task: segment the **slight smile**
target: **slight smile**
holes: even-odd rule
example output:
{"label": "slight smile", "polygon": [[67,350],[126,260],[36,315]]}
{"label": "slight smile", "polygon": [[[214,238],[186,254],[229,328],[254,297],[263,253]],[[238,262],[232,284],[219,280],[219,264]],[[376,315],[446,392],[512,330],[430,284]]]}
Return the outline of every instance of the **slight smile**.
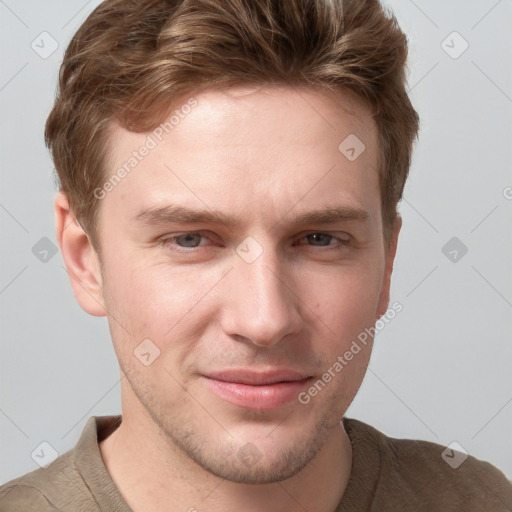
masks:
{"label": "slight smile", "polygon": [[278,370],[274,369],[261,372],[257,372],[245,370],[226,370],[203,375],[209,385],[209,389],[222,399],[242,408],[261,410],[271,410],[282,406],[295,399],[313,376],[292,370],[284,369]]}

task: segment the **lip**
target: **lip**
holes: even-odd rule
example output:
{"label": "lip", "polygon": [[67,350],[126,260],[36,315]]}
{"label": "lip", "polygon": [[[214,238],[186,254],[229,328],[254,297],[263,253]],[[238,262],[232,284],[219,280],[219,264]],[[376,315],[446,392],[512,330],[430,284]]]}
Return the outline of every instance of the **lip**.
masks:
{"label": "lip", "polygon": [[221,398],[233,404],[243,408],[262,410],[271,410],[282,406],[291,401],[296,400],[299,393],[310,379],[310,375],[287,369],[274,369],[258,372],[243,370],[228,370],[211,373],[203,376],[206,380],[210,390]]}

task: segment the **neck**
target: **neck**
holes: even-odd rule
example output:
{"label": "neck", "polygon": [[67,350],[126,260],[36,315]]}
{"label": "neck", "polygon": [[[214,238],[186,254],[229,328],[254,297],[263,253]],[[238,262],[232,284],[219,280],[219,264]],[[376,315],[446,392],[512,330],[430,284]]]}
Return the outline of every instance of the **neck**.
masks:
{"label": "neck", "polygon": [[222,479],[203,469],[172,443],[158,428],[142,407],[138,410],[126,409],[123,401],[123,420],[118,429],[100,443],[100,451],[106,467],[118,489],[134,512],[164,512],[184,511],[195,512],[203,510],[228,512],[242,510],[249,512],[264,510],[270,512],[333,512],[337,509],[349,480],[352,463],[352,449],[350,441],[341,421],[333,431],[320,451],[301,471],[289,479],[269,484],[241,484]]}

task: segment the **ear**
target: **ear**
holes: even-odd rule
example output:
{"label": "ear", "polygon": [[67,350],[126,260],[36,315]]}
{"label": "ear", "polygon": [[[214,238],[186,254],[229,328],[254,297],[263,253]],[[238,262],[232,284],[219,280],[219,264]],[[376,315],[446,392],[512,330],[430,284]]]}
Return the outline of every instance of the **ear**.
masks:
{"label": "ear", "polygon": [[56,234],[76,300],[84,311],[94,316],[106,316],[103,293],[99,258],[90,241],[88,236],[78,222],[70,207],[67,195],[59,191],[55,197],[54,206],[56,225]]}
{"label": "ear", "polygon": [[390,295],[391,276],[393,269],[393,265],[396,253],[399,233],[402,226],[402,218],[398,215],[394,223],[392,237],[388,246],[385,250],[385,266],[383,280],[380,293],[376,320],[383,316],[387,310],[389,305]]}

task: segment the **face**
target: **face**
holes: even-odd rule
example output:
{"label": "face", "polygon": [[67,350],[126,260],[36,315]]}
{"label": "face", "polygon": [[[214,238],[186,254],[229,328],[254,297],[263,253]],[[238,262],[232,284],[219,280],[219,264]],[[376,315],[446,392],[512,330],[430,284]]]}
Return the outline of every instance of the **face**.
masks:
{"label": "face", "polygon": [[137,152],[131,171],[99,193],[100,244],[102,252],[99,298],[106,310],[117,356],[127,383],[122,412],[128,420],[143,411],[174,446],[211,473],[232,481],[260,483],[282,480],[298,472],[317,454],[338,424],[361,384],[370,356],[371,340],[355,349],[353,341],[387,309],[393,252],[384,246],[377,164],[377,131],[368,109],[356,98],[347,94],[335,98],[317,90],[273,86],[255,90],[243,86],[227,91],[209,90],[183,102],[172,129],[135,134],[113,123],[111,142],[113,160],[107,180]]}

